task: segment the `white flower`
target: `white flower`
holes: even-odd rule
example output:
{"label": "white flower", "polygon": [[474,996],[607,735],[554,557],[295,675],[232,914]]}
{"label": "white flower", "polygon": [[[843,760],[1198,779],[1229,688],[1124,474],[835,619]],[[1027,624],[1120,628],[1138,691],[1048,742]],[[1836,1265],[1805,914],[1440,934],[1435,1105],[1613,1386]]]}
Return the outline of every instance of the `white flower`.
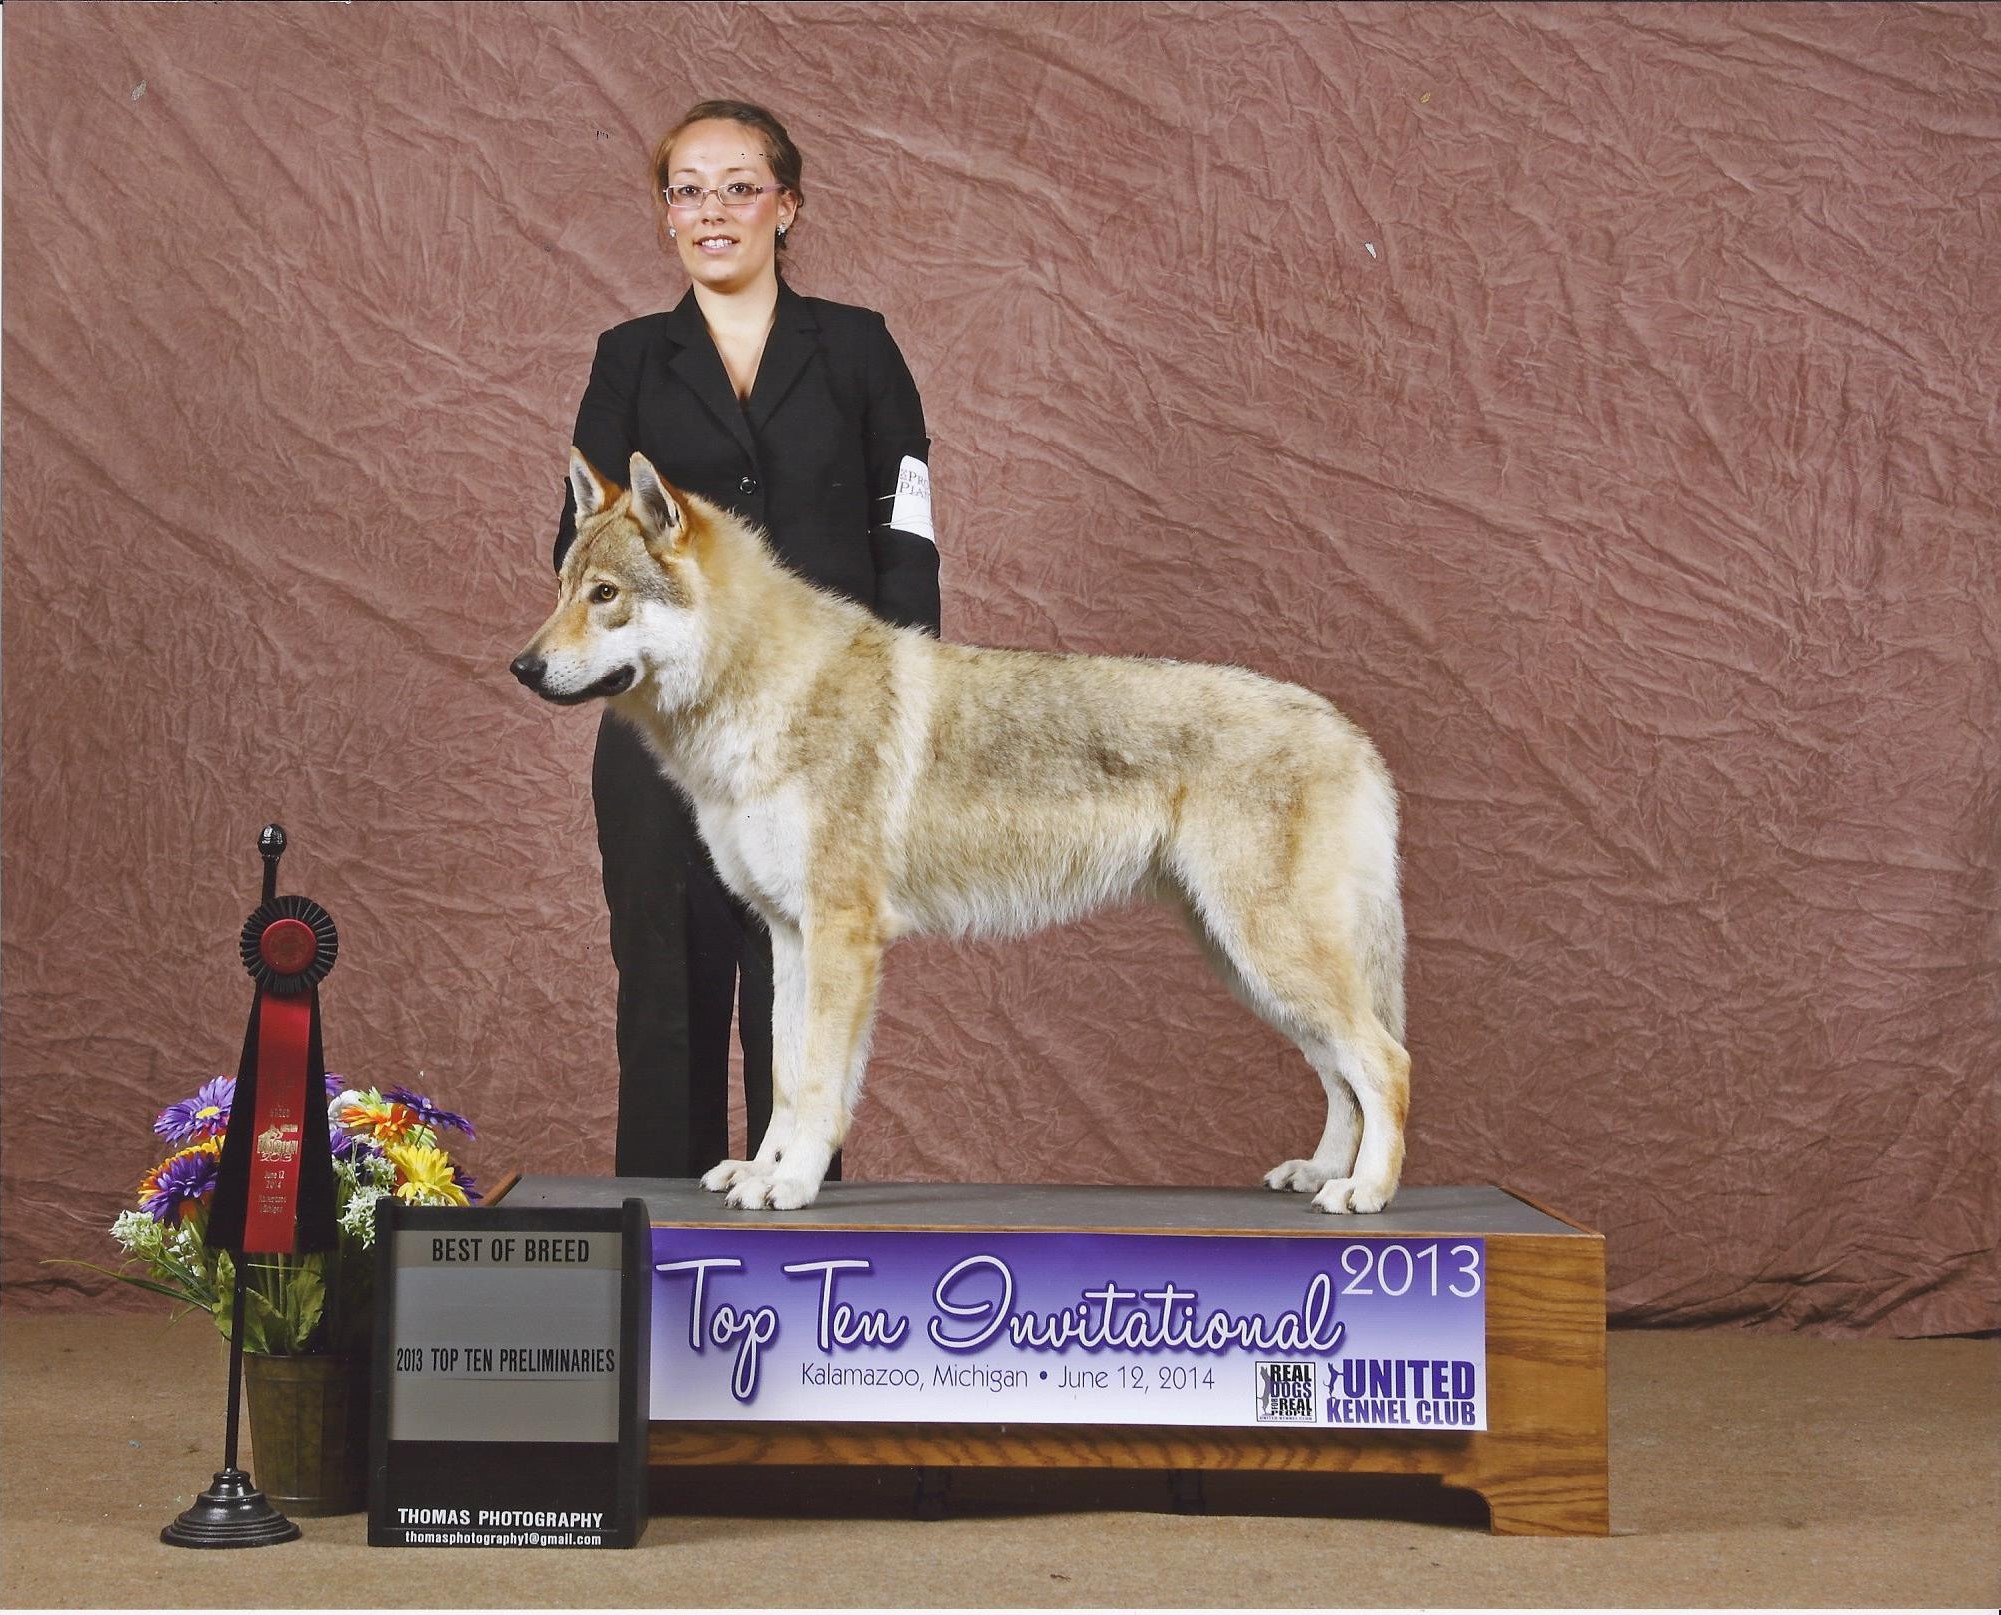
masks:
{"label": "white flower", "polygon": [[347,1131],[340,1122],[341,1113],[349,1106],[363,1102],[366,1096],[360,1090],[344,1089],[328,1102],[328,1114],[330,1131],[336,1139],[345,1135]]}
{"label": "white flower", "polygon": [[197,1263],[206,1259],[207,1246],[189,1222],[179,1222],[166,1232],[166,1241],[185,1262]]}
{"label": "white flower", "polygon": [[365,1183],[358,1186],[341,1213],[340,1222],[342,1231],[354,1239],[364,1249],[372,1249],[376,1230],[375,1215],[376,1202],[384,1197],[384,1188],[377,1183]]}
{"label": "white flower", "polygon": [[148,1213],[137,1209],[122,1211],[115,1218],[111,1228],[112,1236],[124,1250],[135,1255],[150,1256],[159,1252],[166,1242],[166,1229]]}

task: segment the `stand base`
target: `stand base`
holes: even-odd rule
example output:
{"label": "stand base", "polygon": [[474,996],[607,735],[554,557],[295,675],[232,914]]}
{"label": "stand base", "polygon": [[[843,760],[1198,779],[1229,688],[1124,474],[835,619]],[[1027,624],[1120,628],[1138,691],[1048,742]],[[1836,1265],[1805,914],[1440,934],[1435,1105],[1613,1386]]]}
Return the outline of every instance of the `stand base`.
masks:
{"label": "stand base", "polygon": [[300,1527],[274,1508],[261,1490],[255,1488],[248,1473],[234,1468],[215,1472],[211,1486],[171,1524],[161,1530],[161,1541],[168,1545],[193,1548],[237,1548],[270,1546],[300,1538]]}

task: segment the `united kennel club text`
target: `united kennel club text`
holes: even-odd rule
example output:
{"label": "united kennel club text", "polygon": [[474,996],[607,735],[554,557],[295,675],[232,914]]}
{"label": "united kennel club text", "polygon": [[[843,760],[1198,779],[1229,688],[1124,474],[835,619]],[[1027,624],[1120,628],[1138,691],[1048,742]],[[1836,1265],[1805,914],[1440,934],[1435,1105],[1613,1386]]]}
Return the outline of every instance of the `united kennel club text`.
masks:
{"label": "united kennel club text", "polygon": [[1459,1360],[1354,1358],[1330,1366],[1330,1393],[1327,1404],[1328,1423],[1410,1426],[1472,1427],[1476,1422],[1474,1396],[1476,1373],[1473,1363]]}

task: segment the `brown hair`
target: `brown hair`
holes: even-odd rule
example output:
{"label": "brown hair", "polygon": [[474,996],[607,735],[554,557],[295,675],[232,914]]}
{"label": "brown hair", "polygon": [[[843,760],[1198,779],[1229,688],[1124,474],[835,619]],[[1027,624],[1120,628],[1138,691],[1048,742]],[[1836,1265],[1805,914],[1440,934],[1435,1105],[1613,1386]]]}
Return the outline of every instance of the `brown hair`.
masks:
{"label": "brown hair", "polygon": [[[697,121],[718,120],[733,122],[753,131],[760,139],[766,159],[777,182],[792,194],[796,207],[802,208],[805,200],[801,186],[803,160],[798,149],[774,115],[764,107],[748,102],[721,99],[698,102],[656,142],[652,154],[653,195],[663,228],[666,222],[663,193],[669,174],[667,166],[673,144],[682,132]],[[778,236],[775,249],[782,255],[788,248],[785,235]]]}

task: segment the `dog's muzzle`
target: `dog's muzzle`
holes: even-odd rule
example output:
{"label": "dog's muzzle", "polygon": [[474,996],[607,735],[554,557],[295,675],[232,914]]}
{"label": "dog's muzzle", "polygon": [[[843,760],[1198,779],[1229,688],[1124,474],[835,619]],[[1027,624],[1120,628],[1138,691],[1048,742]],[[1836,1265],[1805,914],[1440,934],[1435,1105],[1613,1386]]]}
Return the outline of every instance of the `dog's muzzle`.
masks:
{"label": "dog's muzzle", "polygon": [[636,679],[636,670],[629,665],[620,668],[581,691],[561,693],[550,691],[544,683],[547,671],[545,659],[532,652],[523,652],[509,664],[511,673],[526,687],[543,698],[558,704],[573,705],[597,698],[615,696],[630,688]]}

